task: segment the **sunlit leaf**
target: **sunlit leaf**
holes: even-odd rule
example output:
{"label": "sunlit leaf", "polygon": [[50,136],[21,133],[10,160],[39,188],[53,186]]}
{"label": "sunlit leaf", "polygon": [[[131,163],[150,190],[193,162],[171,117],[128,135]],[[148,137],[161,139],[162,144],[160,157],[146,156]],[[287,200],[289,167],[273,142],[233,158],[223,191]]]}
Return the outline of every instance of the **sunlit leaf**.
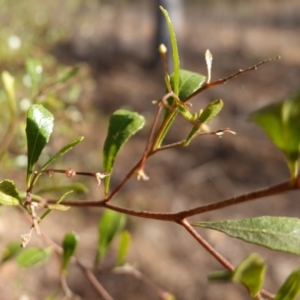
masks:
{"label": "sunlit leaf", "polygon": [[17,256],[16,260],[18,264],[22,267],[33,267],[41,264],[46,262],[48,259],[52,251],[52,247],[48,247],[46,248],[29,248],[24,250]]}
{"label": "sunlit leaf", "polygon": [[62,148],[53,156],[42,166],[41,170],[43,170],[47,168],[48,166],[59,158],[61,157],[76,146],[77,144],[81,142],[84,138],[83,136],[79,136],[70,142]]}
{"label": "sunlit leaf", "polygon": [[130,242],[131,236],[130,238],[130,233],[127,231],[123,231],[120,235],[120,240],[118,256],[116,265],[119,266],[123,265],[125,263],[126,257],[128,250]]}
{"label": "sunlit leaf", "polygon": [[22,249],[19,241],[14,241],[16,242],[12,242],[8,244],[7,244],[3,250],[1,261],[0,263],[2,263],[16,256]]}
{"label": "sunlit leaf", "polygon": [[[117,154],[126,141],[134,134],[144,126],[145,122],[144,117],[134,112],[128,111],[129,110],[120,109],[115,112],[110,118],[108,132],[104,145],[103,152],[103,171],[112,174],[113,166],[115,158]],[[104,180],[105,193],[107,194],[109,189],[110,180],[111,176],[107,176]]]}
{"label": "sunlit leaf", "polygon": [[52,204],[47,206],[50,210],[65,211],[69,210],[70,208],[71,207],[60,204]]}
{"label": "sunlit leaf", "polygon": [[8,100],[9,107],[11,116],[11,118],[14,118],[16,114],[16,109],[15,90],[14,85],[15,79],[9,72],[5,71],[3,71],[2,74],[2,79],[4,87]]}
{"label": "sunlit leaf", "polygon": [[18,205],[21,203],[21,199],[18,192],[16,187],[13,181],[9,180],[5,180],[0,182],[0,203],[4,205]]}
{"label": "sunlit leaf", "polygon": [[295,300],[300,294],[300,268],[298,268],[292,272],[285,281],[284,283],[276,294],[274,300]]}
{"label": "sunlit leaf", "polygon": [[297,218],[264,216],[262,217],[249,218],[240,220],[229,220],[217,222],[198,222],[193,225],[212,229],[220,231],[232,237],[240,239],[250,243],[256,244],[275,250],[292,253],[299,255],[300,253],[300,219]]}
{"label": "sunlit leaf", "polygon": [[74,232],[72,232],[65,235],[62,246],[63,247],[62,264],[62,272],[66,272],[66,270],[70,261],[70,260],[76,249],[79,239],[78,235]]}
{"label": "sunlit leaf", "polygon": [[257,254],[252,254],[239,264],[233,272],[232,281],[239,282],[245,285],[248,289],[252,297],[255,297],[261,289],[263,285],[266,270],[266,266],[263,259]]}
{"label": "sunlit leaf", "polygon": [[179,71],[180,63],[178,51],[177,42],[175,32],[168,13],[163,7],[160,7],[161,10],[164,15],[167,22],[168,27],[171,40],[172,49],[173,61],[174,72],[173,73],[173,85],[172,87],[175,94],[178,94],[179,88],[179,80],[180,82],[179,75]]}
{"label": "sunlit leaf", "polygon": [[292,177],[296,179],[298,172],[298,161],[300,150],[300,91],[289,98],[281,102],[269,105],[251,114],[250,119],[262,127],[271,140],[286,156]]}
{"label": "sunlit leaf", "polygon": [[201,123],[207,123],[209,122],[218,115],[218,113],[222,110],[223,106],[223,102],[221,99],[217,99],[219,100],[216,100],[207,105],[201,114],[198,120]]}
{"label": "sunlit leaf", "polygon": [[206,106],[206,107],[200,115],[196,122],[200,123],[193,127],[186,140],[184,145],[187,146],[191,141],[194,137],[198,135],[199,131],[201,131],[201,126],[198,125],[204,124],[210,122],[213,118],[217,116],[217,115],[221,110],[223,106],[223,101],[220,99],[214,101]]}
{"label": "sunlit leaf", "polygon": [[27,178],[27,185],[28,185],[35,165],[41,153],[45,146],[48,142],[53,129],[54,121],[53,115],[46,109],[42,105],[37,104],[30,106],[30,107],[27,113],[27,122],[26,131],[27,139],[28,155]]}
{"label": "sunlit leaf", "polygon": [[113,239],[120,231],[124,227],[126,218],[125,219],[125,215],[119,213],[111,210],[105,210],[101,217],[99,221],[98,230],[99,235],[98,248],[96,260],[96,264],[102,260],[106,253],[109,246],[113,240]]}

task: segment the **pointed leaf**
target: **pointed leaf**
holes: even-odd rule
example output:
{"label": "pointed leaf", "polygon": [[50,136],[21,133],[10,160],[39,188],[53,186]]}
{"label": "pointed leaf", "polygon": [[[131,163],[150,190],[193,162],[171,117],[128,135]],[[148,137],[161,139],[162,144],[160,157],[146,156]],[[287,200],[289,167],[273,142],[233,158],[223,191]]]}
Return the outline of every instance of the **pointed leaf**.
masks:
{"label": "pointed leaf", "polygon": [[287,158],[292,177],[296,178],[298,171],[298,161],[300,150],[300,91],[289,98],[281,102],[269,105],[251,114],[250,119],[262,127],[273,143],[284,153]]}
{"label": "pointed leaf", "polygon": [[116,266],[120,266],[124,265],[130,242],[131,237],[129,232],[127,231],[123,231],[120,236],[120,241],[119,248],[118,257],[117,261]]}
{"label": "pointed leaf", "polygon": [[[105,172],[112,174],[113,166],[115,158],[118,152],[126,141],[134,134],[144,126],[145,121],[144,117],[138,114],[124,109],[120,109],[115,112],[110,118],[108,133],[104,144],[103,153],[103,168]],[[109,189],[109,185],[111,176],[109,176],[104,179],[105,193],[107,194]]]}
{"label": "pointed leaf", "polygon": [[16,107],[15,92],[14,83],[15,79],[9,72],[5,71],[3,71],[2,74],[2,79],[4,87],[8,100],[9,107],[10,111],[10,114],[12,119],[15,117],[16,113]]}
{"label": "pointed leaf", "polygon": [[201,123],[207,123],[211,121],[212,119],[216,117],[223,107],[223,101],[220,99],[218,99],[207,105],[206,107],[200,115],[199,119],[197,120]]}
{"label": "pointed leaf", "polygon": [[70,79],[76,75],[80,69],[79,66],[75,66],[70,69],[68,70],[62,70],[64,71],[60,73],[57,80],[55,81],[58,83],[62,83]]}
{"label": "pointed leaf", "polygon": [[208,279],[214,281],[221,281],[225,282],[227,281],[231,281],[232,279],[233,272],[224,270],[220,270],[222,271],[216,271],[212,272],[208,275]]}
{"label": "pointed leaf", "polygon": [[206,106],[206,107],[200,115],[197,121],[200,123],[193,127],[191,131],[186,139],[184,146],[187,146],[191,141],[194,137],[196,137],[203,127],[201,127],[201,124],[204,124],[210,122],[221,110],[223,106],[223,101],[220,99],[214,101]]}
{"label": "pointed leaf", "polygon": [[[179,70],[179,87],[178,94],[177,94],[179,98],[182,102],[185,102],[185,99],[188,97],[201,87],[206,83],[206,76],[186,70]],[[173,72],[170,77],[170,78],[172,89],[174,89],[175,81],[174,83],[175,78],[175,74]]]}
{"label": "pointed leaf", "polygon": [[101,217],[99,221],[98,229],[99,239],[98,244],[98,248],[96,260],[96,264],[102,260],[106,253],[109,246],[113,240],[113,239],[120,230],[124,227],[126,218],[125,219],[125,215],[119,213],[111,210],[105,210]]}
{"label": "pointed leaf", "polygon": [[65,273],[71,258],[74,253],[78,243],[79,238],[77,234],[74,232],[72,232],[65,235],[62,246],[63,247],[62,264],[62,272]]}
{"label": "pointed leaf", "polygon": [[232,277],[233,281],[239,282],[245,285],[248,289],[252,297],[256,296],[262,287],[265,275],[266,270],[266,266],[263,259],[257,254],[252,254],[239,264],[234,271]]}
{"label": "pointed leaf", "polygon": [[30,107],[27,113],[27,122],[26,131],[27,139],[28,155],[27,178],[27,185],[28,185],[35,165],[41,153],[45,146],[48,142],[53,129],[54,119],[52,114],[46,109],[42,105],[37,104],[30,106]]}
{"label": "pointed leaf", "polygon": [[29,76],[30,76],[30,80],[31,90],[32,96],[36,96],[39,90],[42,79],[43,68],[42,67],[41,62],[35,59],[30,58],[26,60],[26,70]]}
{"label": "pointed leaf", "polygon": [[263,217],[250,218],[239,220],[229,220],[217,222],[198,222],[193,225],[208,228],[220,231],[232,237],[240,239],[250,243],[257,244],[271,249],[295,254],[300,255],[300,219],[296,218],[263,216]]}
{"label": "pointed leaf", "polygon": [[62,148],[53,156],[42,166],[41,170],[43,170],[47,168],[48,166],[59,158],[61,157],[76,146],[77,144],[81,142],[84,138],[83,136],[79,136],[70,142]]}
{"label": "pointed leaf", "polygon": [[3,251],[1,261],[0,263],[2,263],[16,256],[22,249],[19,241],[15,242],[12,242],[7,245],[6,246]]}
{"label": "pointed leaf", "polygon": [[174,93],[178,95],[179,89],[179,71],[180,63],[178,51],[176,36],[174,30],[174,29],[167,11],[162,7],[160,7],[161,10],[164,15],[167,22],[168,27],[171,40],[172,47],[173,61],[174,72],[173,73],[173,84],[172,88],[174,92]]}
{"label": "pointed leaf", "polygon": [[69,210],[70,208],[71,207],[60,204],[52,204],[47,206],[50,210],[65,211]]}
{"label": "pointed leaf", "polygon": [[29,248],[24,250],[17,256],[16,260],[18,264],[22,267],[33,267],[41,264],[47,261],[52,251],[51,247],[40,249],[42,248]]}
{"label": "pointed leaf", "polygon": [[300,294],[300,268],[298,268],[292,272],[285,281],[284,283],[276,294],[274,300],[295,300]]}
{"label": "pointed leaf", "polygon": [[4,205],[20,205],[21,203],[21,199],[14,183],[12,183],[14,182],[9,180],[5,180],[0,182],[0,203]]}

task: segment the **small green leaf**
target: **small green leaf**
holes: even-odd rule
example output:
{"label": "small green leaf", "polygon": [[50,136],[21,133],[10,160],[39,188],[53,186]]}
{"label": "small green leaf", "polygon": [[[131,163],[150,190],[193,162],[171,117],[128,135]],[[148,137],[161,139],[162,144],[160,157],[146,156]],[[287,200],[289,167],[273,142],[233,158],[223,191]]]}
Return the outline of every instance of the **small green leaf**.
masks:
{"label": "small green leaf", "polygon": [[41,62],[35,59],[30,58],[26,60],[26,70],[30,78],[30,82],[31,92],[32,96],[36,96],[38,93],[42,79],[43,68],[42,67]]}
{"label": "small green leaf", "polygon": [[296,178],[298,174],[298,161],[300,150],[300,91],[289,98],[281,102],[269,105],[251,114],[250,119],[262,127],[262,128],[272,141],[285,155],[287,159],[292,178]]}
{"label": "small green leaf", "polygon": [[20,205],[21,201],[21,199],[18,192],[16,187],[13,181],[9,180],[5,180],[0,182],[0,203],[4,205]]}
{"label": "small green leaf", "polygon": [[22,249],[19,240],[18,242],[14,241],[16,242],[12,242],[7,245],[6,246],[3,251],[2,256],[1,262],[0,263],[3,263],[8,260],[16,256]]}
{"label": "small green leaf", "polygon": [[77,74],[80,69],[79,66],[75,66],[68,70],[65,70],[58,75],[58,79],[56,81],[57,83],[61,83],[65,82],[73,77]]}
{"label": "small green leaf", "polygon": [[105,255],[107,250],[113,239],[120,230],[124,227],[126,218],[125,219],[125,215],[119,213],[111,210],[105,210],[101,217],[99,221],[98,230],[99,235],[98,248],[96,260],[96,264],[100,262],[103,258]]}
{"label": "small green leaf", "polygon": [[[185,103],[185,99],[195,92],[197,90],[203,86],[206,82],[206,76],[186,70],[179,70],[179,86],[178,93],[176,93],[181,101]],[[175,82],[174,73],[172,73],[170,77],[170,78],[172,89],[174,89]]]}
{"label": "small green leaf", "polygon": [[208,275],[208,279],[214,281],[221,281],[225,282],[227,281],[231,281],[232,279],[233,272],[224,270],[220,270],[222,271],[216,271],[212,272]]}
{"label": "small green leaf", "polygon": [[48,205],[48,209],[44,212],[40,218],[40,221],[44,219],[52,210],[56,210],[65,211],[69,209],[70,207],[62,205],[59,203],[65,199],[67,195],[71,194],[74,191],[70,190],[72,191],[68,191],[62,195],[58,201],[54,204],[52,205]]}
{"label": "small green leaf", "polygon": [[59,158],[61,157],[76,146],[77,144],[81,142],[84,138],[83,136],[79,136],[70,142],[62,148],[53,156],[42,166],[41,170],[43,170],[47,168],[48,166]]}
{"label": "small green leaf", "polygon": [[73,183],[64,185],[48,186],[44,186],[39,189],[36,189],[35,195],[36,194],[38,194],[39,195],[43,193],[56,192],[62,192],[67,191],[67,192],[71,190],[76,193],[80,194],[84,194],[88,193],[88,188],[83,184],[79,182],[75,182]]}
{"label": "small green leaf", "polygon": [[78,243],[79,238],[77,234],[74,232],[72,232],[65,235],[62,246],[63,247],[62,264],[62,272],[65,273],[71,258],[74,253]]}
{"label": "small green leaf", "polygon": [[191,141],[194,137],[196,137],[201,130],[201,124],[207,123],[211,121],[221,110],[223,106],[223,101],[220,99],[214,101],[206,106],[206,107],[200,115],[198,119],[196,120],[200,123],[193,127],[191,131],[186,139],[184,146],[187,146]]}
{"label": "small green leaf", "polygon": [[240,239],[250,243],[257,244],[271,249],[300,255],[300,219],[296,218],[262,216],[264,217],[258,217],[239,220],[229,220],[217,222],[198,222],[192,225],[212,229],[220,231],[232,237]]}
{"label": "small green leaf", "polygon": [[124,265],[130,242],[131,236],[130,238],[130,233],[127,231],[123,231],[120,236],[120,240],[118,256],[116,266],[120,266]]}
{"label": "small green leaf", "polygon": [[[112,174],[113,166],[115,158],[118,152],[126,141],[134,134],[144,126],[145,122],[144,117],[136,113],[126,110],[120,109],[115,112],[110,118],[108,133],[104,144],[103,153],[103,168],[105,172]],[[110,181],[111,176],[109,176],[104,179],[105,194],[108,194]]]}
{"label": "small green leaf", "polygon": [[160,8],[166,19],[168,27],[171,40],[172,47],[173,61],[174,70],[173,74],[173,86],[172,86],[174,93],[178,95],[179,89],[179,81],[180,83],[179,74],[180,62],[179,57],[177,43],[175,32],[168,13],[164,8],[160,6]]}
{"label": "small green leaf", "polygon": [[300,268],[298,268],[292,272],[285,281],[284,283],[276,294],[274,300],[295,300],[300,293]]}
{"label": "small green leaf", "polygon": [[46,109],[42,105],[36,104],[29,107],[27,114],[27,122],[26,131],[27,139],[28,155],[27,178],[27,186],[29,186],[30,179],[35,165],[41,153],[45,146],[48,142],[53,129],[54,119],[52,114]]}
{"label": "small green leaf", "polygon": [[42,248],[29,248],[24,250],[17,256],[16,260],[18,264],[22,267],[26,268],[27,267],[33,267],[41,264],[47,261],[52,251],[51,247],[40,249]]}
{"label": "small green leaf", "polygon": [[257,254],[252,254],[239,264],[236,268],[233,273],[232,280],[244,284],[248,289],[252,297],[256,296],[262,287],[265,275],[266,270],[266,266],[263,259]]}
{"label": "small green leaf", "polygon": [[16,107],[15,90],[14,85],[15,79],[9,72],[5,71],[3,71],[2,74],[2,79],[4,87],[8,100],[9,107],[10,111],[10,114],[12,119],[15,117],[16,113]]}
{"label": "small green leaf", "polygon": [[220,99],[218,99],[207,105],[206,107],[200,115],[199,119],[197,120],[201,123],[207,123],[217,116],[222,109],[223,107],[223,101]]}

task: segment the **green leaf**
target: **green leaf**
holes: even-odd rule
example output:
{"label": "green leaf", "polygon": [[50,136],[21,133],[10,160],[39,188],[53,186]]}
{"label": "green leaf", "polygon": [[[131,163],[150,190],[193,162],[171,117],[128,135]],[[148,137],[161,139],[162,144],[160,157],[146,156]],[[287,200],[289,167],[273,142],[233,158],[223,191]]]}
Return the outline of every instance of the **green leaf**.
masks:
{"label": "green leaf", "polygon": [[284,283],[276,294],[274,300],[295,300],[300,293],[300,268],[298,268],[292,272],[285,281]]}
{"label": "green leaf", "polygon": [[14,118],[16,115],[16,105],[15,92],[14,85],[15,79],[9,72],[5,71],[3,71],[2,74],[2,79],[4,87],[5,92],[7,96],[8,100],[9,107],[10,111],[11,119],[15,119]]}
{"label": "green leaf", "polygon": [[42,77],[43,69],[40,61],[35,59],[30,58],[26,60],[26,70],[30,78],[31,92],[32,96],[36,96],[38,93],[42,79]]}
{"label": "green leaf", "polygon": [[39,195],[43,193],[56,192],[60,192],[69,191],[71,190],[76,193],[80,194],[84,194],[88,193],[88,188],[83,184],[79,182],[75,182],[73,183],[64,185],[50,186],[44,186],[39,189],[35,190],[37,191],[34,193]]}
{"label": "green leaf", "polygon": [[119,213],[111,210],[105,210],[101,217],[99,221],[98,229],[99,237],[97,255],[96,260],[96,264],[100,262],[106,254],[107,250],[113,239],[120,231],[124,227],[126,218],[125,219],[125,215]]}
{"label": "green leaf", "polygon": [[0,203],[4,205],[20,205],[21,203],[21,199],[18,192],[16,187],[13,181],[9,180],[5,180],[0,182]]}
{"label": "green leaf", "polygon": [[[176,93],[181,101],[185,103],[185,99],[195,92],[197,90],[203,86],[206,82],[206,76],[186,70],[179,70],[179,86],[178,93]],[[173,72],[170,77],[171,85],[173,90],[175,87],[175,75]]]}
{"label": "green leaf", "polygon": [[250,218],[239,220],[229,220],[217,222],[198,222],[192,225],[212,229],[223,232],[232,237],[240,239],[250,243],[257,244],[271,249],[300,255],[300,219],[296,218],[263,216],[263,217]]}
{"label": "green leaf", "polygon": [[167,11],[162,7],[160,7],[161,10],[164,15],[167,22],[168,27],[171,40],[172,47],[173,61],[174,70],[173,74],[173,84],[172,88],[174,92],[174,93],[178,95],[179,89],[179,81],[180,83],[179,74],[180,62],[179,57],[177,43],[176,37],[173,26],[171,22],[170,18]]}
{"label": "green leaf", "polygon": [[198,124],[193,127],[186,140],[184,146],[187,146],[191,141],[194,137],[196,137],[201,130],[201,124],[207,123],[211,121],[221,110],[223,106],[223,101],[220,99],[214,101],[206,106],[206,107],[200,115],[198,119],[196,120],[199,122],[199,126]]}
{"label": "green leaf", "polygon": [[300,150],[300,91],[289,98],[281,102],[269,105],[251,114],[250,119],[262,127],[262,128],[271,140],[285,155],[287,159],[292,178],[296,178],[298,173],[298,161]]}
{"label": "green leaf", "polygon": [[12,242],[8,244],[7,244],[3,251],[1,261],[0,263],[3,263],[8,260],[16,256],[22,249],[19,241]]}
{"label": "green leaf", "polygon": [[73,77],[77,74],[80,69],[80,67],[79,66],[75,66],[70,69],[66,71],[67,70],[65,70],[59,74],[58,78],[56,82],[58,83],[62,83],[65,82]]}
{"label": "green leaf", "polygon": [[[103,150],[103,168],[105,172],[112,174],[113,166],[115,158],[118,152],[126,141],[134,134],[144,126],[145,122],[144,117],[138,114],[124,109],[120,109],[115,112],[110,118],[108,132],[104,145]],[[110,181],[111,176],[109,176],[104,179],[105,194],[108,194]]]}
{"label": "green leaf", "polygon": [[217,116],[222,109],[223,107],[223,101],[220,99],[218,99],[207,105],[206,107],[200,115],[199,119],[197,120],[201,123],[207,123]]}
{"label": "green leaf", "polygon": [[216,271],[212,272],[208,275],[208,279],[214,281],[231,281],[232,279],[233,272],[224,270],[220,270],[222,271]]}
{"label": "green leaf", "polygon": [[43,170],[47,168],[48,166],[59,158],[61,157],[76,146],[77,144],[81,142],[84,138],[83,136],[79,136],[70,142],[62,148],[53,156],[42,166],[41,170]]}
{"label": "green leaf", "polygon": [[252,254],[239,264],[234,271],[232,276],[232,280],[244,284],[248,289],[252,297],[256,296],[260,290],[262,288],[266,270],[266,266],[263,259],[257,254]]}
{"label": "green leaf", "polygon": [[51,247],[40,249],[42,248],[29,248],[24,250],[17,256],[16,260],[18,264],[22,267],[26,268],[27,267],[33,267],[41,264],[47,261],[52,251]]}
{"label": "green leaf", "polygon": [[131,236],[130,238],[130,233],[127,231],[123,231],[120,236],[120,240],[118,256],[116,265],[119,266],[120,266],[124,265],[130,242]]}
{"label": "green leaf", "polygon": [[62,264],[62,272],[65,273],[71,258],[74,253],[78,243],[79,238],[77,234],[74,232],[72,232],[65,235],[62,246],[63,247]]}
{"label": "green leaf", "polygon": [[27,178],[27,185],[28,187],[34,167],[41,153],[45,146],[48,142],[53,129],[54,121],[53,115],[46,109],[42,105],[37,104],[30,106],[30,107],[27,113],[27,122],[26,131],[27,139],[28,155]]}

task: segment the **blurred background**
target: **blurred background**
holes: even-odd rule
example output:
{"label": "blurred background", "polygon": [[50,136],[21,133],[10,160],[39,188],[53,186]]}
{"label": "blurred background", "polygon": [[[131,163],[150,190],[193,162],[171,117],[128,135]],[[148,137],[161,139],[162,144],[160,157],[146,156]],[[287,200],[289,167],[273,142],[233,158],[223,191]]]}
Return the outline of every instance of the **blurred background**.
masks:
{"label": "blurred background", "polygon": [[[208,48],[213,55],[212,79],[216,80],[270,57],[281,55],[281,60],[269,63],[252,72],[244,74],[226,84],[204,92],[193,100],[193,109],[197,111],[211,101],[222,98],[225,105],[219,117],[212,122],[211,128],[215,130],[228,127],[237,132],[237,136],[227,135],[220,139],[212,136],[197,139],[187,148],[160,152],[149,160],[145,170],[150,179],[147,183],[130,180],[114,200],[116,204],[140,210],[174,212],[221,200],[286,180],[289,175],[283,156],[269,141],[257,126],[247,121],[248,114],[268,103],[283,99],[299,87],[300,69],[300,2],[296,0],[258,1],[219,0],[199,1],[185,0],[180,13],[172,12],[171,17],[178,36],[182,68],[206,75],[204,52]],[[32,0],[20,1],[0,0],[0,71],[7,70],[16,77],[16,95],[22,122],[31,99],[25,68],[25,59],[32,58],[41,61],[45,84],[67,66],[80,65],[80,73],[65,86],[59,87],[37,100],[46,105],[56,118],[54,132],[41,160],[45,160],[72,139],[80,135],[86,136],[84,141],[52,167],[92,172],[101,171],[103,144],[106,134],[109,116],[120,107],[127,108],[145,115],[147,122],[145,128],[124,146],[115,163],[112,186],[116,186],[141,156],[156,108],[151,101],[161,98],[165,91],[162,71],[156,49],[157,4],[150,0],[113,1],[87,0],[43,1]],[[129,217],[126,226],[132,236],[128,261],[163,289],[173,294],[179,299],[249,299],[246,290],[240,285],[208,283],[207,274],[223,268],[181,228],[173,224]],[[0,299],[45,299],[59,290],[59,264],[54,255],[48,264],[29,270],[19,268],[13,260],[3,264],[0,269]],[[88,266],[92,266],[96,249],[98,220],[102,209],[73,209],[65,213],[54,212],[42,222],[41,229],[56,242],[60,244],[65,233],[74,230],[80,235],[80,242],[76,255]],[[268,264],[266,288],[275,293],[286,277],[300,262],[299,257],[274,252],[227,237],[219,232],[199,230],[200,234],[235,265],[252,252],[260,253]],[[259,200],[194,217],[194,221],[233,219],[266,215],[299,216],[298,193],[295,192]],[[130,275],[113,274],[109,270],[114,265],[116,242],[96,275],[114,299],[159,299],[156,293],[141,281]],[[20,125],[16,130],[14,139],[1,159],[1,180],[8,178],[13,179],[20,190],[25,189],[26,149],[24,126]],[[4,247],[8,242],[20,240],[20,235],[29,231],[29,226],[18,212],[11,208],[1,207],[0,226],[0,248]],[[100,299],[78,268],[72,266],[68,279],[71,289],[83,299]],[[76,199],[101,200],[103,190],[95,190],[95,181],[75,178],[86,187],[72,197]],[[171,143],[185,138],[190,128],[187,122],[179,119],[165,141]],[[41,178],[40,190],[71,182],[59,175]],[[1,86],[0,101],[2,105],[0,133],[4,137],[9,121],[5,108],[6,98]],[[35,236],[30,245],[43,246],[43,242]],[[56,196],[51,190],[45,197]]]}

